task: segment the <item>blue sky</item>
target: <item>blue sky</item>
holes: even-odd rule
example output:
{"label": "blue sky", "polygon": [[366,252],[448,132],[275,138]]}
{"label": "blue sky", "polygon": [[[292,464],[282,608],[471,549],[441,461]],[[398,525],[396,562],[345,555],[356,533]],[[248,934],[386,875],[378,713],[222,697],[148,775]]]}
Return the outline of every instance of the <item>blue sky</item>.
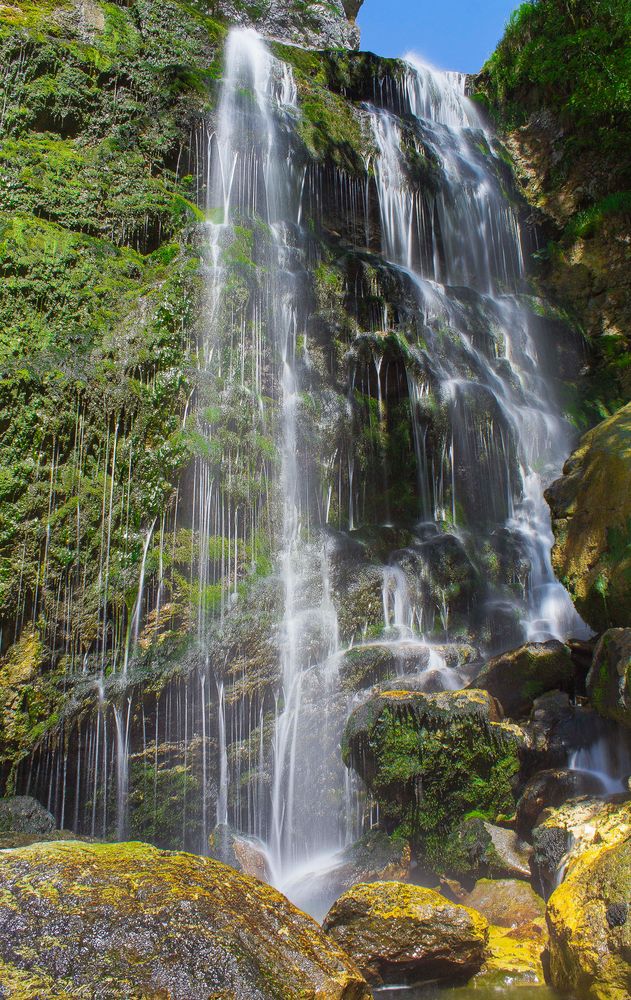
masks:
{"label": "blue sky", "polygon": [[472,72],[479,70],[503,33],[504,26],[510,14],[520,3],[509,0],[365,0],[357,20],[362,32],[361,48],[385,56],[399,56],[408,51],[414,51],[426,61],[440,68]]}

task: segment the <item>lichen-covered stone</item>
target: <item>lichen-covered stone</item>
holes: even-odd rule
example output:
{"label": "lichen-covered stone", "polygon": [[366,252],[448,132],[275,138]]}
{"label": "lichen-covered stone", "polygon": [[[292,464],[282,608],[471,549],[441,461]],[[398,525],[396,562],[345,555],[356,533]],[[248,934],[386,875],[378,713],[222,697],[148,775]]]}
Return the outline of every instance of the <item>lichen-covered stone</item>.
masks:
{"label": "lichen-covered stone", "polygon": [[628,404],[583,437],[578,448],[565,465],[563,477],[556,481],[545,494],[551,508],[556,543],[553,551],[553,562],[556,573],[568,589],[580,614],[597,631],[626,626],[631,622],[631,404]]}
{"label": "lichen-covered stone", "polygon": [[594,708],[604,717],[611,718],[631,728],[631,628],[617,628],[608,630],[601,638],[595,650],[592,666],[587,679],[587,691]]}
{"label": "lichen-covered stone", "polygon": [[451,902],[432,890],[395,882],[379,882],[356,885],[333,905],[324,921],[323,928],[356,962],[370,982],[421,982],[429,980],[455,980],[468,978],[481,968],[488,936],[488,923],[484,917],[472,910]]}
{"label": "lichen-covered stone", "polygon": [[544,809],[558,806],[570,799],[589,794],[604,793],[604,786],[597,776],[587,772],[563,768],[548,769],[535,774],[526,785],[517,804],[517,829],[521,836],[528,837]]}
{"label": "lichen-covered stone", "polygon": [[547,919],[550,935],[550,974],[553,985],[565,991],[571,990],[595,1000],[627,1000],[631,993],[631,922],[629,911],[631,896],[631,840],[629,836],[616,846],[602,845],[594,846],[583,853],[560,886],[555,891],[548,902]]}
{"label": "lichen-covered stone", "polygon": [[571,691],[574,677],[574,669],[569,648],[557,640],[551,640],[543,643],[529,643],[494,658],[485,665],[474,681],[472,686],[486,690],[499,700],[507,716],[518,717],[529,713],[535,699],[547,691],[561,688]]}
{"label": "lichen-covered stone", "polygon": [[16,983],[22,976],[34,983],[54,982],[54,991],[43,994],[52,998],[94,996],[107,1000],[142,1000],[149,996],[163,996],[175,1000],[208,1000],[208,996],[229,996],[239,1000],[336,1000],[368,1000],[369,990],[353,964],[311,919],[294,908],[280,893],[213,860],[182,853],[164,852],[140,843],[118,844],[52,843],[1,853],[0,858],[0,961]]}
{"label": "lichen-covered stone", "polygon": [[543,957],[547,946],[548,938],[544,920],[540,918],[533,921],[511,928],[490,925],[485,964],[475,981],[476,988],[487,987],[502,991],[504,989],[513,991],[520,986],[543,986],[546,979],[543,964]]}

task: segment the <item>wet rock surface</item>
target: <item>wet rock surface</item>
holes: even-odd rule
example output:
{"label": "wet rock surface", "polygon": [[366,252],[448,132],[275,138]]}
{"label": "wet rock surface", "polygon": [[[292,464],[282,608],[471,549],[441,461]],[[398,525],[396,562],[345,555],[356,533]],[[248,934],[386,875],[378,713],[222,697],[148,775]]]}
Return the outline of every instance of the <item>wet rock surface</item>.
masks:
{"label": "wet rock surface", "polygon": [[585,772],[564,768],[544,770],[533,776],[527,783],[517,804],[517,830],[523,836],[528,836],[537,823],[539,817],[545,808],[560,806],[569,799],[584,795],[601,794],[605,791],[603,784],[598,776]]}
{"label": "wet rock surface", "polygon": [[450,902],[433,890],[392,882],[381,882],[370,885],[358,884],[338,900],[329,912],[323,924],[324,931],[351,956],[372,983],[404,982],[417,983],[432,980],[456,981],[469,978],[482,967],[488,935],[488,924],[484,917],[474,911]]}
{"label": "wet rock surface", "polygon": [[515,879],[480,879],[475,885],[472,891],[462,899],[463,904],[481,913],[491,924],[506,928],[514,928],[545,916],[545,903],[528,882]]}
{"label": "wet rock surface", "polygon": [[628,904],[631,897],[631,840],[629,836],[616,846],[598,845],[584,852],[570,871],[565,880],[555,891],[548,902],[547,919],[550,935],[550,971],[552,984],[563,990],[575,990],[579,995],[601,1000],[626,1000],[631,994],[631,922],[628,918]]}
{"label": "wet rock surface", "polygon": [[462,873],[470,875],[487,875],[497,878],[507,877],[530,878],[530,864],[531,848],[519,838],[515,831],[494,825],[479,818],[472,817],[463,822],[456,833]]}
{"label": "wet rock surface", "polygon": [[139,1000],[148,996],[167,996],[172,1000],[208,1000],[209,995],[229,996],[235,1000],[292,1000],[307,996],[346,1000],[366,1000],[371,994],[355,966],[311,919],[292,906],[280,893],[215,861],[182,853],[161,851],[140,843],[118,844],[54,843],[5,852],[0,857],[0,877],[3,888],[0,906],[0,968],[5,981],[18,981],[30,997],[97,996],[103,1000]]}
{"label": "wet rock surface", "polygon": [[48,834],[55,830],[55,820],[51,813],[34,798],[29,796],[16,796],[0,799],[0,834],[7,834],[11,833],[32,835],[43,834]]}
{"label": "wet rock surface", "polygon": [[561,688],[572,690],[574,670],[569,647],[557,640],[541,643],[530,643],[495,657],[486,664],[476,678],[472,686],[486,690],[500,702],[506,714],[513,717],[525,716],[532,707],[534,699],[548,691]]}

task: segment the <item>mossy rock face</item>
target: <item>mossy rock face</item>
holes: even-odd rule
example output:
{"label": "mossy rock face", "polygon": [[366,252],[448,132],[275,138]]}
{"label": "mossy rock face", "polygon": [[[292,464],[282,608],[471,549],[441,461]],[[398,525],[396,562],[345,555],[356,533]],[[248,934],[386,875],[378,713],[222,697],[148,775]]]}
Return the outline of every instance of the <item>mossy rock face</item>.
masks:
{"label": "mossy rock face", "polygon": [[609,629],[601,638],[596,648],[591,669],[587,679],[588,694],[594,707],[602,716],[616,720],[626,726],[631,728],[631,628],[625,629]]}
{"label": "mossy rock face", "polygon": [[566,463],[563,477],[555,482],[545,494],[551,508],[556,542],[553,552],[553,562],[556,573],[568,589],[579,612],[588,624],[598,631],[631,624],[631,403],[583,437],[578,449]]}
{"label": "mossy rock face", "polygon": [[569,648],[557,640],[551,640],[543,643],[529,643],[494,658],[485,665],[472,686],[486,690],[498,699],[507,715],[515,717],[526,715],[530,710],[535,699],[544,693],[558,688],[571,690],[574,676],[574,669]]}
{"label": "mossy rock face", "polygon": [[530,878],[531,847],[522,842],[513,830],[500,827],[476,817],[472,817],[467,819],[453,832],[446,838],[443,849],[446,857],[450,858],[454,872],[468,876],[487,876],[493,878]]}
{"label": "mossy rock face", "polygon": [[330,998],[361,1000],[370,996],[364,981],[349,959],[320,930],[315,922],[289,904],[277,891],[218,862],[188,854],[164,852],[139,843],[89,845],[81,842],[45,844],[3,853],[0,857],[0,960],[16,979],[23,975],[34,983],[55,981],[49,997],[97,995],[105,1000],[167,996],[173,1000],[208,1000],[208,996],[229,996],[239,1000],[277,1000]]}
{"label": "mossy rock face", "polygon": [[339,899],[330,910],[323,924],[324,931],[352,957],[369,980],[377,984],[392,982],[418,983],[433,980],[455,981],[469,978],[482,967],[488,936],[488,922],[475,911],[451,902],[432,890],[395,882],[356,885]]}
{"label": "mossy rock face", "polygon": [[376,693],[353,713],[348,721],[343,742],[344,761],[360,774],[379,804],[381,821],[387,830],[411,838],[416,855],[437,871],[460,871],[463,864],[468,867],[453,838],[460,824],[472,812],[486,820],[514,812],[514,784],[520,768],[519,755],[523,734],[518,728],[499,721],[498,706],[487,692],[471,690],[430,694],[413,691],[382,691]]}
{"label": "mossy rock face", "polygon": [[550,971],[552,984],[559,989],[576,991],[579,995],[600,1000],[626,1000],[631,994],[631,915],[628,908],[631,897],[631,837],[615,846],[596,846],[585,852],[571,870],[565,880],[555,891],[548,902],[547,919],[550,935]]}

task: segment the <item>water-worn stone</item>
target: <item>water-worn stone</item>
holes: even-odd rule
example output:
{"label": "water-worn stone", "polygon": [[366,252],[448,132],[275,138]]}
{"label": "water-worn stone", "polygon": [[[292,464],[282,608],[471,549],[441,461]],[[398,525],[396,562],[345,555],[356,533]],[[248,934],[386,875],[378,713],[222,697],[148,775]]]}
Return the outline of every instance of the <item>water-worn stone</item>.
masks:
{"label": "water-worn stone", "polygon": [[545,808],[558,806],[570,799],[585,795],[597,795],[604,792],[604,786],[598,777],[587,772],[563,768],[544,770],[534,775],[527,783],[517,804],[517,831],[523,837],[528,837],[537,823],[539,817]]}
{"label": "water-worn stone", "polygon": [[472,891],[462,900],[463,904],[481,913],[491,924],[506,928],[514,928],[541,918],[545,915],[545,903],[528,882],[515,879],[480,879],[476,883]]}
{"label": "water-worn stone", "polygon": [[451,902],[432,890],[395,882],[379,882],[356,885],[333,905],[324,921],[323,928],[356,962],[368,980],[373,983],[402,982],[415,983],[433,979],[442,980],[466,979],[479,970],[484,960],[484,953],[488,938],[488,923],[484,917],[472,910]]}
{"label": "water-worn stone", "polygon": [[550,640],[542,643],[529,643],[495,657],[484,666],[471,686],[486,690],[498,700],[508,716],[517,717],[525,715],[531,710],[534,699],[546,692],[556,689],[571,689],[574,676],[574,668],[569,647],[557,640]]}
{"label": "water-worn stone", "polygon": [[246,875],[252,876],[266,882],[270,882],[270,871],[265,851],[263,845],[250,838],[240,835],[227,824],[219,824],[209,837],[209,856],[236,869]]}
{"label": "water-worn stone", "polygon": [[547,490],[546,498],[551,508],[556,542],[553,551],[553,562],[556,573],[568,589],[582,618],[598,632],[614,626],[627,626],[631,620],[631,402],[585,435],[564,468],[564,475]]}
{"label": "water-worn stone", "polygon": [[631,728],[631,628],[615,628],[607,631],[601,638],[595,650],[592,666],[587,678],[587,691],[593,706],[602,716],[613,719]]}
{"label": "water-worn stone", "polygon": [[38,801],[30,796],[15,796],[0,799],[0,834],[14,833],[34,835],[41,834],[48,834],[55,830],[55,820],[51,813]]}
{"label": "water-worn stone", "polygon": [[98,996],[100,1000],[143,1000],[148,996],[168,996],[170,1000],[208,1000],[209,996],[228,996],[237,1000],[298,1000],[306,997],[336,1000],[366,1000],[371,994],[355,966],[309,917],[297,910],[279,892],[214,860],[178,852],[165,852],[141,843],[89,845],[81,842],[42,844],[0,854],[0,964],[1,974],[24,983],[25,994],[59,1000],[63,997]]}
{"label": "water-worn stone", "polygon": [[594,846],[583,853],[569,872],[565,880],[555,891],[548,902],[547,919],[550,935],[550,972],[552,984],[565,991],[574,990],[581,996],[602,1000],[627,1000],[631,993],[631,920],[629,916],[629,902],[631,898],[631,839],[629,836],[615,846],[604,845]]}
{"label": "water-worn stone", "polygon": [[596,798],[583,797],[565,803],[558,807],[544,810],[532,834],[533,844],[532,868],[534,877],[546,895],[554,889],[561,879],[572,867],[585,851],[597,843],[613,846],[631,834],[631,803],[605,802]]}

